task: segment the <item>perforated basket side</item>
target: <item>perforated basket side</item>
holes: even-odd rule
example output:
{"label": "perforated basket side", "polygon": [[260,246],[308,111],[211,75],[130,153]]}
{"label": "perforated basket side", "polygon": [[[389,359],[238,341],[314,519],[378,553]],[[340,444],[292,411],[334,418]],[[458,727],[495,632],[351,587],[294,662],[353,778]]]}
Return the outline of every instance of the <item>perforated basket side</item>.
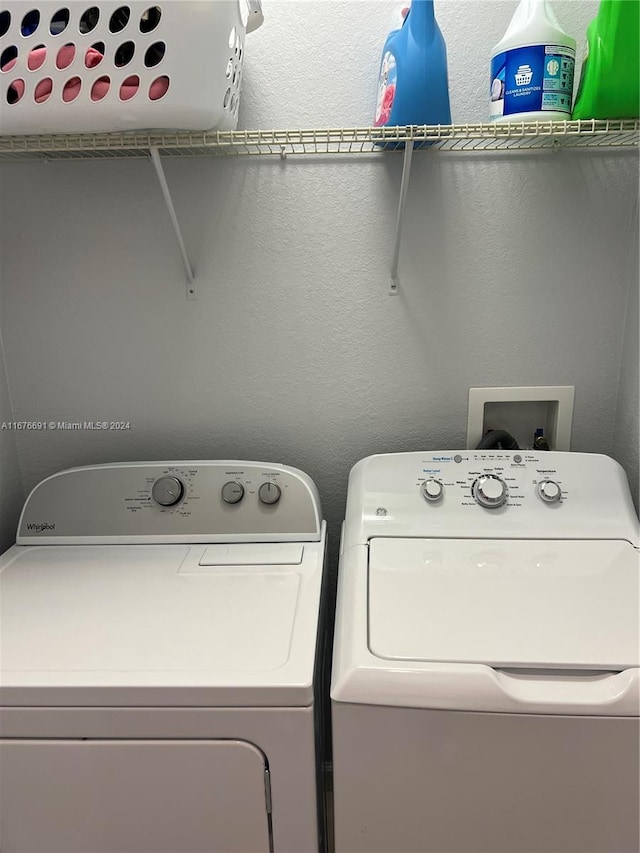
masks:
{"label": "perforated basket side", "polygon": [[89,0],[39,0],[0,0],[0,119],[1,134],[91,132],[157,129],[232,129],[236,126],[244,53],[245,25],[239,0],[142,0],[93,2]]}

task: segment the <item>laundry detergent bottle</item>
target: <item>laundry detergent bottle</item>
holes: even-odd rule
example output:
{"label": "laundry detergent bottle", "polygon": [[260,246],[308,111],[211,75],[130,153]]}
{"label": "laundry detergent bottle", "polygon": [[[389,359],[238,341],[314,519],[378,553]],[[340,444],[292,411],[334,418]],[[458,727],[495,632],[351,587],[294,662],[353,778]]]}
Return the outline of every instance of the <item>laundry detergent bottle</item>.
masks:
{"label": "laundry detergent bottle", "polygon": [[491,57],[490,114],[491,121],[563,121],[571,118],[576,42],[561,29],[548,0],[521,0],[503,38],[493,49]]}
{"label": "laundry detergent bottle", "polygon": [[587,31],[587,49],[585,53],[578,92],[573,114],[573,119],[636,119],[640,114],[640,0],[601,0],[597,16],[589,25]]}
{"label": "laundry detergent bottle", "polygon": [[401,28],[391,32],[385,42],[380,69],[377,101],[374,127],[404,125],[451,124],[448,82],[446,48],[443,36],[435,19],[433,0],[413,0]]}

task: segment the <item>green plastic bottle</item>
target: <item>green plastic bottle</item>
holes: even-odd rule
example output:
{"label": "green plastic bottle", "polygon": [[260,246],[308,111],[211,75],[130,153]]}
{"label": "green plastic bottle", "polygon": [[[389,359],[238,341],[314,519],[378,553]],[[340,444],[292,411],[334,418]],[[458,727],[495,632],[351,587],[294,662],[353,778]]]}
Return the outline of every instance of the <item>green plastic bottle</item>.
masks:
{"label": "green plastic bottle", "polygon": [[572,115],[572,119],[634,119],[640,117],[640,0],[601,0],[597,17],[587,27],[587,51],[583,64],[577,97]]}

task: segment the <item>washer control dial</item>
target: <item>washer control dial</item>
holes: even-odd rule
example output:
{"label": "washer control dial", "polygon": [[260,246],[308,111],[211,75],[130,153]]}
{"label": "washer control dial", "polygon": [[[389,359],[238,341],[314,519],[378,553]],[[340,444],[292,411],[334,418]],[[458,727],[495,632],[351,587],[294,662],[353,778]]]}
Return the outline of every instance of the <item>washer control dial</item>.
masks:
{"label": "washer control dial", "polygon": [[268,481],[261,485],[258,491],[258,496],[261,503],[268,505],[274,505],[280,500],[281,494],[281,488],[275,483]]}
{"label": "washer control dial", "polygon": [[222,486],[221,495],[224,502],[228,504],[236,504],[240,502],[244,496],[245,491],[243,485],[235,481],[229,481]]}
{"label": "washer control dial", "polygon": [[152,487],[152,496],[154,501],[161,506],[166,507],[170,507],[176,505],[182,498],[185,491],[183,483],[177,477],[171,476],[163,476],[156,480]]}
{"label": "washer control dial", "polygon": [[430,502],[436,502],[442,499],[444,492],[444,488],[441,482],[432,478],[430,478],[425,480],[422,486],[422,494],[425,499]]}
{"label": "washer control dial", "polygon": [[561,497],[561,489],[558,483],[552,480],[542,480],[537,486],[537,494],[545,503],[556,503],[560,501]]}
{"label": "washer control dial", "polygon": [[501,506],[506,502],[508,493],[506,484],[499,476],[488,474],[479,477],[473,485],[472,490],[473,496],[477,503],[486,508],[497,508]]}

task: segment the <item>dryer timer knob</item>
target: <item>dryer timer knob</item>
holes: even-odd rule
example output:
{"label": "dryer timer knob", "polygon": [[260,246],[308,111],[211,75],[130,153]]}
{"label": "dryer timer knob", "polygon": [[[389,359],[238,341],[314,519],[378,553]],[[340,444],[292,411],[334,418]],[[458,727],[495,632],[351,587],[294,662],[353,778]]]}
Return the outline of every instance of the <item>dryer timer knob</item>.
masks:
{"label": "dryer timer knob", "polygon": [[508,496],[507,485],[499,476],[488,474],[479,477],[473,485],[472,490],[473,496],[477,503],[483,507],[493,509],[502,506],[506,501]]}
{"label": "dryer timer knob", "polygon": [[177,477],[171,476],[163,476],[156,480],[152,487],[152,496],[154,501],[161,506],[166,507],[170,507],[176,505],[182,498],[184,494],[184,485]]}

